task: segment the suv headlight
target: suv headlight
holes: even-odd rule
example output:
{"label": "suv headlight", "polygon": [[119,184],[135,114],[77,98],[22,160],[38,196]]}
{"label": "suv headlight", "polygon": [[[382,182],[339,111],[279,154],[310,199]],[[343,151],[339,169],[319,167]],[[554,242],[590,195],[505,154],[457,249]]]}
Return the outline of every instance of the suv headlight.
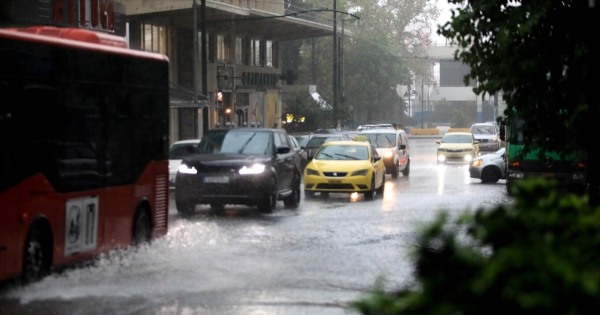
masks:
{"label": "suv headlight", "polygon": [[259,174],[263,173],[265,169],[265,165],[263,164],[255,164],[250,167],[244,166],[239,170],[239,174],[243,175],[252,174]]}
{"label": "suv headlight", "polygon": [[197,174],[197,171],[194,166],[190,167],[184,164],[181,164],[178,169],[179,172],[185,174]]}
{"label": "suv headlight", "polygon": [[393,152],[390,150],[386,151],[385,151],[383,156],[385,157],[383,158],[391,158],[393,156]]}

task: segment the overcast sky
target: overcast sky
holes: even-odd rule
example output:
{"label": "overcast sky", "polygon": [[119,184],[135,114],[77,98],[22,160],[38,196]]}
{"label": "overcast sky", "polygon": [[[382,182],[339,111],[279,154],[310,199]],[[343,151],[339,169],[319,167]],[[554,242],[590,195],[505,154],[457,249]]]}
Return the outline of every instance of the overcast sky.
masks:
{"label": "overcast sky", "polygon": [[439,24],[443,25],[445,23],[450,20],[451,16],[450,10],[452,7],[448,2],[448,0],[433,0],[437,2],[438,7],[441,11],[437,21],[433,24],[433,36],[434,44],[439,45],[445,45],[446,41],[444,37],[437,34],[437,25]]}

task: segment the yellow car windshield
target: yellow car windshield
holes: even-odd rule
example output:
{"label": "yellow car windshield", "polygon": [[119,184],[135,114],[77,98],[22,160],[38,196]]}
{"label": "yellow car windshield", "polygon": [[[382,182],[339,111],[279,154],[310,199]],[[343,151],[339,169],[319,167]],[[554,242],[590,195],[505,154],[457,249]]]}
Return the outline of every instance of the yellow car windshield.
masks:
{"label": "yellow car windshield", "polygon": [[347,145],[341,146],[333,145],[328,146],[323,146],[316,155],[314,159],[321,160],[368,160],[369,156],[367,147],[363,146]]}

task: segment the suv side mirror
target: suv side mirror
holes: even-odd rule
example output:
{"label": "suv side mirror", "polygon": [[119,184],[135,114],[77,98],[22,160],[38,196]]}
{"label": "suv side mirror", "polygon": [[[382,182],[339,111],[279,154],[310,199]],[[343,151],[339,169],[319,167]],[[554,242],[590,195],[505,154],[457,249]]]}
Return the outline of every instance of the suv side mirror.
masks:
{"label": "suv side mirror", "polygon": [[406,149],[406,145],[405,144],[401,144],[399,147],[400,150],[402,150]]}
{"label": "suv side mirror", "polygon": [[277,154],[285,154],[289,153],[291,149],[289,148],[291,147],[287,146],[284,145],[282,146],[277,147]]}

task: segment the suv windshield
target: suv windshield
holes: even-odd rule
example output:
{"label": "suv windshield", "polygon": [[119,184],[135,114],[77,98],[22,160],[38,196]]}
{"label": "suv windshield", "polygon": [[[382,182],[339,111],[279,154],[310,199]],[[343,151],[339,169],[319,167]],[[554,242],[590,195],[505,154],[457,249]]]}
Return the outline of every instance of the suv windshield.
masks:
{"label": "suv windshield", "polygon": [[492,125],[473,125],[470,130],[470,133],[475,134],[496,134],[496,130],[494,126]]}
{"label": "suv windshield", "polygon": [[363,134],[367,139],[376,148],[390,148],[395,146],[396,140],[396,134],[394,133],[365,133],[367,134]]}
{"label": "suv windshield", "polygon": [[228,154],[232,153],[237,154],[249,154],[266,155],[270,154],[271,142],[270,132],[268,132],[241,130],[220,130],[207,133],[203,138],[198,148],[197,152],[201,154],[215,153]]}

